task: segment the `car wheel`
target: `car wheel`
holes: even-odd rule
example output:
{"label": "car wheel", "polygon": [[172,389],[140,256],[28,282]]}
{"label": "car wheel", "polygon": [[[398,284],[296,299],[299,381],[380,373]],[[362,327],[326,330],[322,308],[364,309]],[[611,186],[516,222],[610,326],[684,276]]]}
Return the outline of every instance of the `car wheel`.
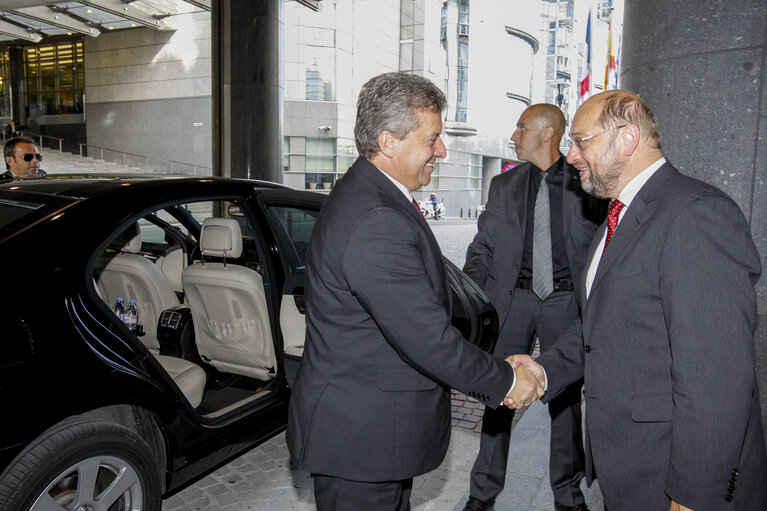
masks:
{"label": "car wheel", "polygon": [[56,509],[126,511],[159,511],[161,507],[161,474],[150,448],[144,440],[128,428],[100,420],[79,416],[66,419],[43,433],[22,451],[0,475],[0,509],[12,509],[36,511]]}

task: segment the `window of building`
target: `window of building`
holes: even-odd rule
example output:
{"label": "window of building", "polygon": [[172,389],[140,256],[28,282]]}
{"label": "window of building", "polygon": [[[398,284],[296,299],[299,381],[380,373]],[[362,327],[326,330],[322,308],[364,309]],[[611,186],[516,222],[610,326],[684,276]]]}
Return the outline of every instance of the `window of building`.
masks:
{"label": "window of building", "polygon": [[605,20],[609,19],[613,9],[612,0],[603,0],[598,2],[597,9],[597,17],[601,20]]}
{"label": "window of building", "polygon": [[12,117],[10,79],[10,61],[8,49],[4,49],[0,51],[0,116],[7,117]]}
{"label": "window of building", "polygon": [[283,172],[290,172],[290,137],[286,135],[283,139],[283,146],[282,150],[283,156]]}
{"label": "window of building", "polygon": [[27,47],[24,53],[24,68],[26,92],[26,102],[27,116],[79,113],[82,113],[84,81],[83,64],[83,46],[81,40],[71,40],[50,45]]}
{"label": "window of building", "polygon": [[457,95],[456,116],[455,121],[460,122],[467,122],[468,69],[468,40],[464,41],[459,40],[458,47],[458,68],[457,91]]}
{"label": "window of building", "polygon": [[470,4],[469,0],[459,0],[459,5],[458,20],[459,24],[469,24],[469,20]]}
{"label": "window of building", "polygon": [[337,163],[336,167],[337,171],[337,178],[342,177],[355,161],[356,157],[356,147],[354,141],[349,139],[343,139],[339,138],[337,141]]}
{"label": "window of building", "polygon": [[441,14],[440,37],[440,41],[443,47],[443,48],[447,49],[447,2],[443,2],[441,9]]}
{"label": "window of building", "polygon": [[423,0],[400,0],[400,57],[399,70],[407,72],[421,72],[424,68],[424,11]]}
{"label": "window of building", "polygon": [[457,91],[457,99],[455,119],[456,122],[467,122],[468,70],[469,63],[468,58],[469,53],[468,48],[469,40],[468,36],[469,16],[469,0],[459,0],[458,5],[458,68]]}
{"label": "window of building", "polygon": [[306,137],[306,173],[305,178],[306,188],[311,189],[330,189],[335,181],[336,170],[335,165],[336,156],[335,145],[335,139],[310,138]]}
{"label": "window of building", "polygon": [[481,189],[482,165],[482,156],[478,154],[471,154],[470,172],[469,187],[475,189]]}

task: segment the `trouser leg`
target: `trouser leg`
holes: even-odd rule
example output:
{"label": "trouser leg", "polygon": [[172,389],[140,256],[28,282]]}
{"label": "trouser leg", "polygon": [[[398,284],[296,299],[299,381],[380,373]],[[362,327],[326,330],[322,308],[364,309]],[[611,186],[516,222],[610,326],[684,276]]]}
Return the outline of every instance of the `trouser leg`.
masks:
{"label": "trouser leg", "polygon": [[[485,502],[493,502],[504,486],[507,467],[511,428],[514,412],[503,406],[496,408],[486,407],[483,417],[479,451],[471,472],[470,485],[470,495]],[[534,337],[533,333],[534,323],[541,302],[532,292],[524,290],[516,290],[508,314],[508,318],[502,328],[494,352],[496,357],[505,358],[513,354],[530,353]]]}
{"label": "trouser leg", "polygon": [[412,490],[412,479],[384,482],[368,482],[352,481],[336,477],[313,474],[316,506],[318,511],[358,511],[362,510],[379,511],[410,511],[410,497]]}
{"label": "trouser leg", "polygon": [[496,409],[486,407],[484,413],[480,441],[480,448],[471,472],[470,485],[470,495],[485,502],[493,502],[504,486],[510,441],[511,422],[514,416],[514,411],[502,406]]}
{"label": "trouser leg", "polygon": [[580,488],[580,482],[585,474],[585,458],[582,439],[581,384],[579,382],[572,385],[548,404],[551,421],[550,454],[549,468],[552,491],[557,503],[569,506],[573,506],[584,503],[584,498]]}
{"label": "trouser leg", "polygon": [[[574,384],[548,403],[548,409],[551,420],[550,453],[549,461],[550,481],[555,500],[558,504],[573,506],[584,503],[584,498],[580,488],[580,482],[585,474],[585,459],[582,435],[581,393],[582,381]],[[556,292],[547,298],[536,326],[536,332],[541,344],[541,351],[545,352],[553,346],[558,338],[578,316],[578,310],[572,292]]]}

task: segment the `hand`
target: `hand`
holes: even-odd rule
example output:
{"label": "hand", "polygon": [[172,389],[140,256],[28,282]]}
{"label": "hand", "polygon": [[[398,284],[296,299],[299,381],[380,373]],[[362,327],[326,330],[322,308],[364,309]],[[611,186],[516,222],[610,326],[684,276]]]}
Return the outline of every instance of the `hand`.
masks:
{"label": "hand", "polygon": [[546,380],[545,373],[540,365],[528,355],[514,355],[506,358],[506,361],[512,365],[515,370],[522,365],[524,367],[529,371],[537,378],[543,388],[546,389]]}
{"label": "hand", "polygon": [[513,391],[504,399],[504,405],[511,409],[528,406],[539,399],[544,395],[544,389],[537,377],[524,367],[519,367],[515,369],[516,380]]}
{"label": "hand", "polygon": [[669,511],[693,511],[693,510],[687,507],[683,506],[676,502],[676,501],[672,500],[669,509]]}

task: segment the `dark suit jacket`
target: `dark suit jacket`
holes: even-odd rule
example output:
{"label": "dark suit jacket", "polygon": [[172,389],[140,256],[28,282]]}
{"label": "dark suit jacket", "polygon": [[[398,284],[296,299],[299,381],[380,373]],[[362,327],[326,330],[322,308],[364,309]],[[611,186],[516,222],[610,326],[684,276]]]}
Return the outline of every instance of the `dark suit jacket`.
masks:
{"label": "dark suit jacket", "polygon": [[[585,377],[587,448],[587,469],[593,462],[607,506],[612,510],[668,510],[668,496],[696,511],[763,510],[767,499],[767,467],[755,370],[753,337],[756,314],[755,284],[760,274],[760,263],[746,220],[736,204],[717,188],[683,175],[667,162],[652,176],[632,201],[600,262],[588,301],[585,297],[585,286],[578,287],[582,302],[582,321],[538,359],[548,373],[547,401],[579,377]],[[602,225],[589,251],[593,254],[606,227]]]}
{"label": "dark suit jacket", "polygon": [[[7,171],[1,174],[0,175],[0,182],[3,182],[10,181],[18,178],[9,170],[7,170]],[[40,177],[45,176],[48,174],[44,170],[40,169],[36,177]]]}
{"label": "dark suit jacket", "polygon": [[[520,270],[524,247],[528,190],[532,165],[527,162],[505,173],[495,176],[491,181],[486,209],[478,218],[478,232],[467,251],[466,261],[463,270],[483,289],[498,312],[500,326],[504,325]],[[581,188],[578,172],[565,161],[564,166],[562,215],[566,251],[573,279],[577,286],[585,279],[583,267],[589,245],[596,230],[606,214],[605,203],[586,194]]]}
{"label": "dark suit jacket", "polygon": [[426,221],[394,184],[367,160],[360,158],[336,185],[321,212],[308,247],[306,289],[307,335],[304,354],[291,396],[287,440],[294,464],[310,472],[361,481],[388,481],[406,479],[436,468],[444,458],[449,442],[451,417],[449,385],[492,406],[499,405],[514,381],[511,366],[466,342],[458,331],[450,325],[450,293],[441,251]]}

